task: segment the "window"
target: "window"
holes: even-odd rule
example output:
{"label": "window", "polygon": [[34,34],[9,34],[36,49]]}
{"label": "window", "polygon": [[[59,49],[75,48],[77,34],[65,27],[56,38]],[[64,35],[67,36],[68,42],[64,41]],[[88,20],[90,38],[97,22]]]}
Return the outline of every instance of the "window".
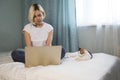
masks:
{"label": "window", "polygon": [[120,0],[76,0],[76,8],[77,24],[79,26],[87,25],[91,25],[106,24],[120,24]]}

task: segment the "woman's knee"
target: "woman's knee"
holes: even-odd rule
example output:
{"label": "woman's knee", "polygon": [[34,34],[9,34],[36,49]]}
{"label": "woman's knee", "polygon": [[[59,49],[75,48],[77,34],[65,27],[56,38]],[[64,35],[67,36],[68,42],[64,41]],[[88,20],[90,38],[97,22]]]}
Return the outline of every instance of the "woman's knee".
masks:
{"label": "woman's knee", "polygon": [[62,46],[61,58],[62,59],[65,55],[66,51]]}
{"label": "woman's knee", "polygon": [[24,51],[18,50],[14,50],[13,52],[12,50],[11,56],[13,60],[13,61],[18,62],[23,62],[24,64],[25,60],[25,56]]}
{"label": "woman's knee", "polygon": [[14,61],[15,57],[16,58],[18,51],[14,50],[13,50],[11,54],[11,55]]}

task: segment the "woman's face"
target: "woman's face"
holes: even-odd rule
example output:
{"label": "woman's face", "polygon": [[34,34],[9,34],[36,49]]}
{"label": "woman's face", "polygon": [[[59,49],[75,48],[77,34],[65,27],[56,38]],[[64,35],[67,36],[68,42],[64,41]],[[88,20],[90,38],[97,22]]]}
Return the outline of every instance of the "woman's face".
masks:
{"label": "woman's face", "polygon": [[42,23],[43,19],[43,13],[41,11],[37,10],[34,12],[33,23],[34,21],[35,25],[40,25]]}

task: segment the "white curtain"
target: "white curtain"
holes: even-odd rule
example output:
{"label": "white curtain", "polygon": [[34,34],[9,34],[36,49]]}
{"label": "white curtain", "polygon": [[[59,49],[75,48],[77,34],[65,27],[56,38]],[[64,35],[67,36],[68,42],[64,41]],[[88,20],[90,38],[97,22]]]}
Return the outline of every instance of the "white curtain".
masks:
{"label": "white curtain", "polygon": [[[93,38],[95,38],[95,42],[92,44],[95,46],[91,47],[93,50],[93,52],[102,52],[118,56],[120,56],[120,41],[119,43],[120,39],[119,35],[120,27],[120,0],[76,0],[76,9],[77,13],[76,11],[77,19],[77,26],[85,26],[96,25],[96,36]],[[88,45],[90,44],[86,44],[84,45]]]}
{"label": "white curtain", "polygon": [[120,27],[119,25],[99,25],[98,27],[97,25],[96,34],[96,39],[95,37],[96,41],[94,44],[95,44],[95,49],[94,47],[95,52],[102,52],[110,54],[115,55],[120,57],[120,47],[119,40],[120,42],[119,32],[118,34]]}
{"label": "white curtain", "polygon": [[120,24],[120,0],[76,0],[76,7],[77,11],[76,9],[77,13],[76,11],[77,17],[77,22],[78,26],[85,25],[104,24]]}

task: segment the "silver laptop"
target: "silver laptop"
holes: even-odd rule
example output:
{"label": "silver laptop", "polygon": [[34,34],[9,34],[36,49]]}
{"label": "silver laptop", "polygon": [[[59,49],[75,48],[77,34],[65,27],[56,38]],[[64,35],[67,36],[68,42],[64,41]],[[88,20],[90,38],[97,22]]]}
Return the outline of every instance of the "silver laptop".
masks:
{"label": "silver laptop", "polygon": [[25,47],[25,66],[28,67],[32,67],[40,65],[46,66],[47,65],[56,65],[60,64],[61,58],[61,51],[62,47],[60,46],[45,46],[41,47]]}

